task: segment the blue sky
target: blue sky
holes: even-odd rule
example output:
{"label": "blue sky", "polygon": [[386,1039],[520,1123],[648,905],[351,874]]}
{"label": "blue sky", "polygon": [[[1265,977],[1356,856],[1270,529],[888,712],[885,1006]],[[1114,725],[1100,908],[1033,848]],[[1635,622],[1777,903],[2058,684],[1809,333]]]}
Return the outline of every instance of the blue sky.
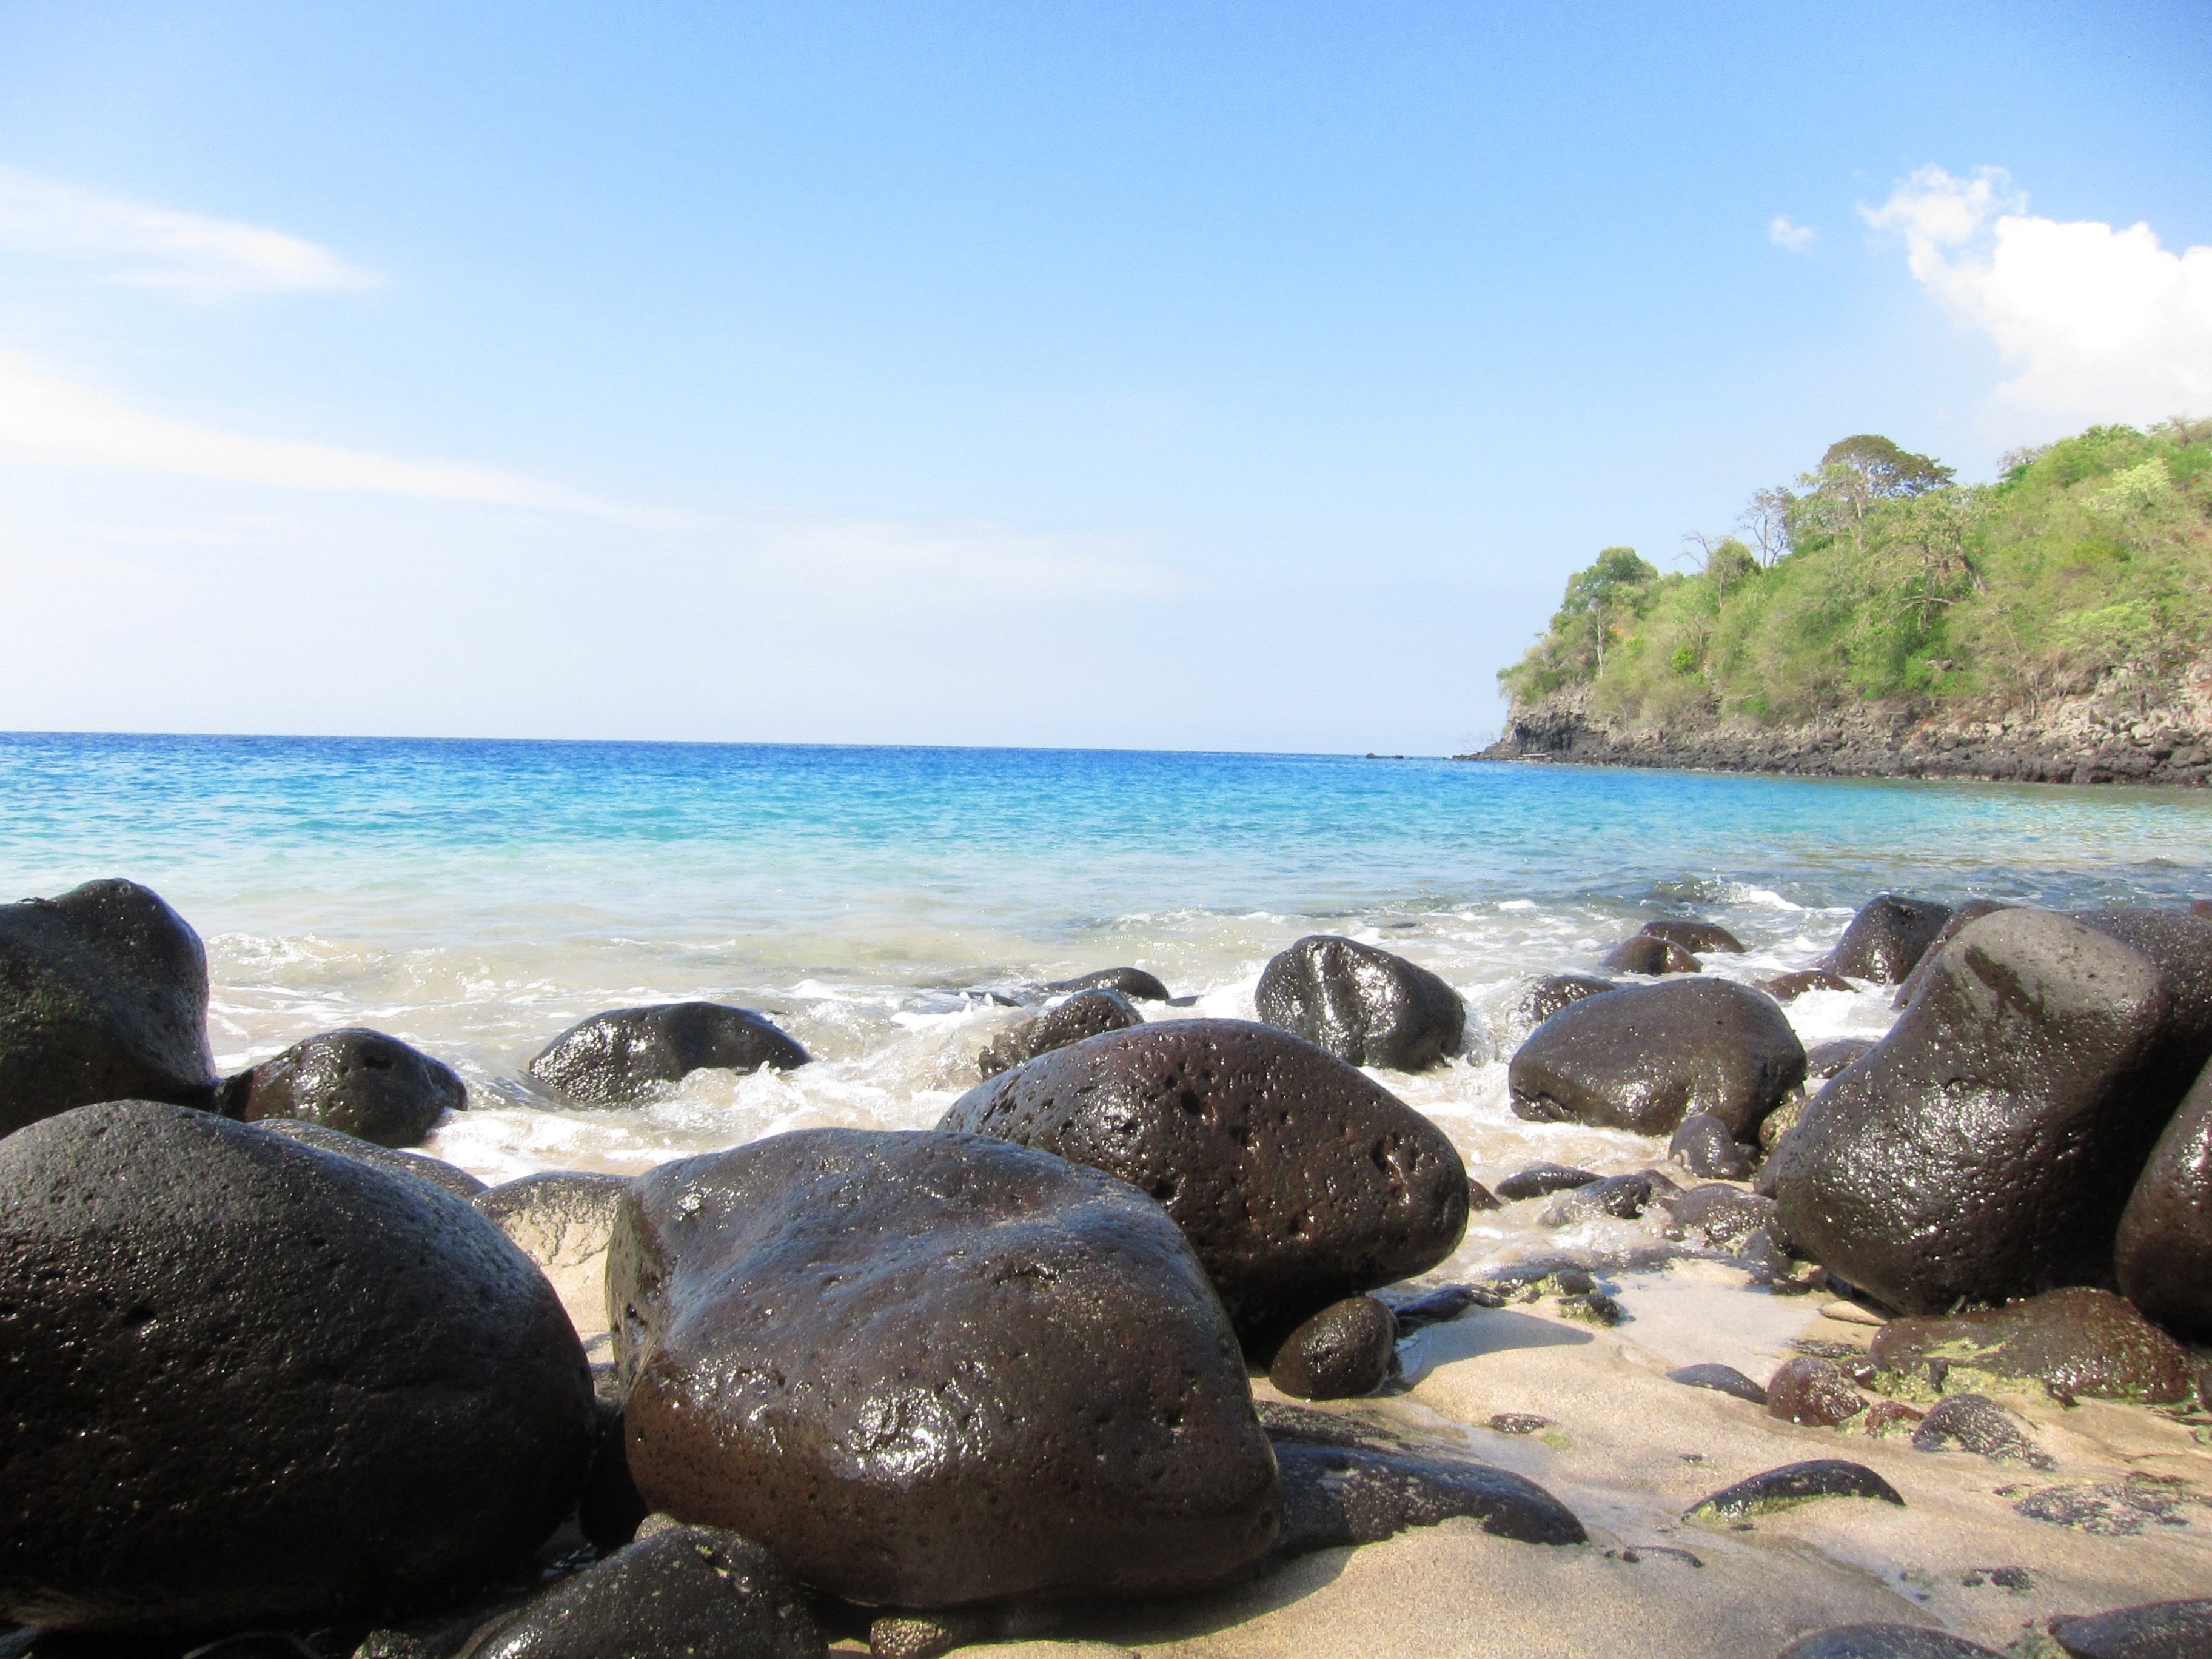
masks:
{"label": "blue sky", "polygon": [[1846,433],[1875,429],[1986,477],[2004,449],[2087,425],[2212,407],[2212,20],[2201,6],[845,5],[0,5],[0,726],[1449,751],[1498,726],[1494,676],[1543,624],[1568,571],[1624,541],[1662,564]]}

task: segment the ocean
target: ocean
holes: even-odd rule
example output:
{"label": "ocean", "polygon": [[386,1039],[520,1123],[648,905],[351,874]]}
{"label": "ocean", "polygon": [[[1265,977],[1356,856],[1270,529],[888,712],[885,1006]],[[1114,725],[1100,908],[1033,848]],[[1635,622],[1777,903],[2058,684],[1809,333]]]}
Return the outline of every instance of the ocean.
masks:
{"label": "ocean", "polygon": [[[1521,1121],[1506,1107],[1504,1062],[1521,1037],[1514,1007],[1531,976],[1587,969],[1649,917],[1693,915],[1732,928],[1749,952],[1707,957],[1706,970],[1749,981],[1806,964],[1832,944],[1856,907],[1880,890],[2053,905],[2172,904],[2212,893],[2212,793],[1778,778],[1408,759],[1121,751],[0,734],[0,901],[122,874],[156,888],[207,940],[217,1063],[236,1071],[317,1030],[368,1024],[456,1066],[472,1094],[428,1148],[492,1182],[554,1167],[636,1172],[668,1158],[816,1124],[925,1127],[975,1078],[975,1055],[1040,982],[1125,963],[1152,969],[1187,1002],[1149,1015],[1252,1018],[1252,989],[1268,957],[1307,933],[1346,933],[1417,960],[1457,986],[1470,1008],[1468,1051],[1435,1072],[1376,1077],[1447,1128],[1480,1179],[1548,1159],[1613,1173],[1663,1158],[1664,1145],[1628,1134]],[[621,1111],[563,1109],[526,1082],[526,1060],[575,1019],[609,1007],[700,997],[768,1012],[817,1058],[791,1074],[698,1073],[660,1102]],[[1554,1235],[1528,1204],[1478,1218],[1455,1268],[1473,1272],[1538,1249],[1633,1243],[1650,1224],[1596,1219]],[[1881,1032],[1892,1017],[1887,993],[1820,992],[1788,1009],[1805,1039]]]}

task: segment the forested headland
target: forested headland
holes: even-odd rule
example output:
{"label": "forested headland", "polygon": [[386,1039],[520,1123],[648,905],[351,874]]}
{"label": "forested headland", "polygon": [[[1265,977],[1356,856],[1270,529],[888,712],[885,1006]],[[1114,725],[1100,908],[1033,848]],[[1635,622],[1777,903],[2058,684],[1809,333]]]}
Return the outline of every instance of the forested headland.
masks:
{"label": "forested headland", "polygon": [[2007,458],[1995,483],[1961,484],[1950,467],[1872,434],[1843,438],[1792,484],[1759,490],[1728,534],[1690,534],[1671,571],[1626,547],[1609,547],[1572,578],[1545,635],[1499,678],[1513,703],[1505,738],[1485,755],[1813,772],[1931,774],[2063,781],[2204,781],[2212,748],[2212,422],[2175,421],[2148,430],[2105,426]]}

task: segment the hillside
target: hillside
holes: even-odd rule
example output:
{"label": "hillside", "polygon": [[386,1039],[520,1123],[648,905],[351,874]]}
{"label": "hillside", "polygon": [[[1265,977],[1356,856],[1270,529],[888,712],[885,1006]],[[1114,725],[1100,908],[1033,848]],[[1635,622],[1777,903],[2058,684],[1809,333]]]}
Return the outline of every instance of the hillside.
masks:
{"label": "hillside", "polygon": [[2203,782],[2212,761],[2212,422],[2172,422],[2148,431],[2106,426],[2009,457],[1996,483],[1960,485],[1948,466],[1869,434],[1843,439],[1793,486],[1759,491],[1730,535],[1685,538],[1694,568],[1664,574],[1631,548],[1608,548],[1572,579],[1546,634],[1499,679],[1512,701],[1506,736],[1484,757],[1826,773],[1966,775],[2055,781]]}

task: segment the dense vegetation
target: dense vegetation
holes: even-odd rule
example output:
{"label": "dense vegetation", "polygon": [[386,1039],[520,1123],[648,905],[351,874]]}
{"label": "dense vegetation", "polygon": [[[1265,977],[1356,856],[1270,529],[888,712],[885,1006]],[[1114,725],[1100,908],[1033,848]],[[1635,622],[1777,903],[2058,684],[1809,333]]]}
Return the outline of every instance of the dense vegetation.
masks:
{"label": "dense vegetation", "polygon": [[1672,727],[1717,715],[1778,722],[1803,720],[1858,699],[1988,702],[2035,712],[2050,699],[2116,684],[2161,684],[2212,647],[2212,422],[2175,422],[2148,430],[2101,426],[2038,450],[2010,454],[1997,483],[1962,486],[1948,468],[1873,434],[1848,438],[1831,447],[1817,471],[1753,497],[1733,536],[1686,538],[1698,568],[1664,575],[1630,548],[1609,548],[1571,579],[1547,633],[1499,680],[1516,702],[1588,684],[1594,710],[1640,725]]}

